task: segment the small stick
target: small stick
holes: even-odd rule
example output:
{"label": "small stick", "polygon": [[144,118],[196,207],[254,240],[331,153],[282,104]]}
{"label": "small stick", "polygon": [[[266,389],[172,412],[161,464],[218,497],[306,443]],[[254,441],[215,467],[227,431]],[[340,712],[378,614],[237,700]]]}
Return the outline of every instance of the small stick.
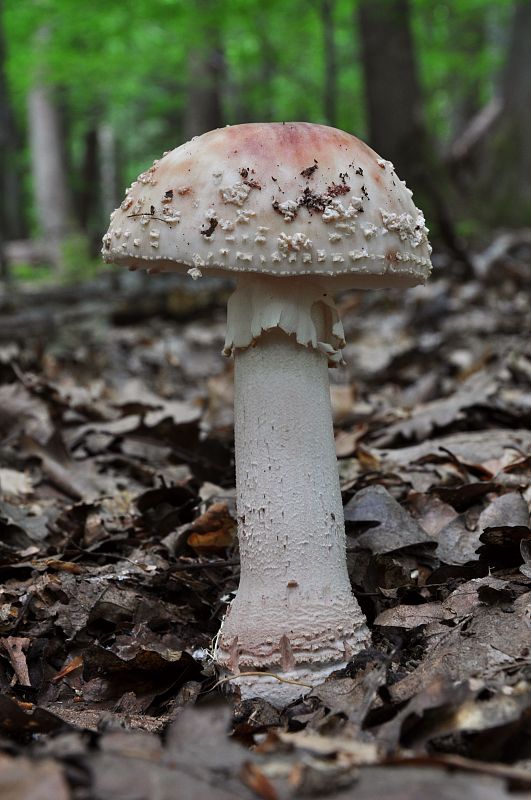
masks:
{"label": "small stick", "polygon": [[24,652],[32,641],[26,637],[16,637],[10,636],[2,640],[3,647],[7,652],[9,659],[15,673],[16,678],[19,684],[23,686],[31,686],[31,682]]}
{"label": "small stick", "polygon": [[212,690],[229,681],[234,681],[241,677],[252,676],[261,676],[274,678],[280,682],[302,686],[310,689],[315,688],[311,685],[300,681],[284,678],[274,673],[257,671],[240,672],[237,675],[229,676],[219,680],[212,688]]}

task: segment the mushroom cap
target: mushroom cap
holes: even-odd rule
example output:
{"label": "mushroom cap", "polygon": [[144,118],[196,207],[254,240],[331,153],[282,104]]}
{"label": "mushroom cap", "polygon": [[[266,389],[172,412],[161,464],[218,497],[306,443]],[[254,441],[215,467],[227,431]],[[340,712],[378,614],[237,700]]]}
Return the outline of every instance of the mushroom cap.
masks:
{"label": "mushroom cap", "polygon": [[227,276],[243,272],[285,277],[308,275],[333,278],[336,287],[409,286],[425,282],[430,270],[430,251],[423,214],[413,203],[410,190],[397,176],[391,163],[381,158],[362,141],[343,131],[318,124],[298,123],[254,123],[231,126],[210,131],[165,154],[134,181],[120,207],[112,213],[110,227],[103,240],[103,259],[134,268],[142,267],[155,271],[189,271],[194,278],[206,271]]}

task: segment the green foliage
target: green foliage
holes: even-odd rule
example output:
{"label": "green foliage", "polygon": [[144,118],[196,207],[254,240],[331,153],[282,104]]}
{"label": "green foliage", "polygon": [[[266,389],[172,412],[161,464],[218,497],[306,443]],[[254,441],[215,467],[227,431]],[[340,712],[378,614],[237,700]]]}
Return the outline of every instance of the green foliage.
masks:
{"label": "green foliage", "polygon": [[[206,27],[218,29],[226,56],[227,89],[224,101],[226,121],[305,119],[324,122],[323,35],[318,0],[269,0],[268,4],[255,0],[123,0],[119,3],[71,0],[6,0],[5,24],[8,47],[8,76],[20,124],[24,124],[26,96],[34,75],[43,70],[49,81],[64,88],[74,140],[97,119],[113,122],[121,142],[128,178],[162,149],[179,144],[185,99],[186,57],[191,47],[201,44]],[[443,139],[452,135],[453,108],[470,99],[479,106],[488,98],[503,51],[503,34],[511,8],[510,0],[413,0],[413,20],[430,122]],[[335,33],[338,67],[338,125],[354,132],[364,133],[363,94],[356,39],[355,8],[351,0],[337,0],[335,7]]]}
{"label": "green foliage", "polygon": [[[25,139],[27,93],[37,74],[61,90],[68,136],[69,160],[73,172],[80,175],[85,153],[84,136],[103,122],[112,123],[119,149],[119,185],[131,180],[157,156],[183,141],[183,118],[188,95],[187,58],[192,48],[198,48],[213,31],[222,49],[225,63],[223,103],[225,122],[298,119],[326,123],[324,41],[320,0],[181,0],[121,0],[117,4],[99,0],[4,0],[4,29],[8,49],[7,76],[22,139]],[[505,48],[507,26],[513,4],[508,0],[411,0],[415,41],[430,128],[442,148],[462,128],[465,121],[491,97]],[[338,73],[336,90],[339,126],[363,137],[366,131],[355,0],[336,0],[334,7],[334,32]]]}
{"label": "green foliage", "polygon": [[513,5],[510,0],[412,0],[414,34],[429,121],[441,142],[449,141],[461,128],[464,121],[488,102],[492,95],[506,49],[506,33]]}
{"label": "green foliage", "polygon": [[74,285],[80,282],[92,279],[109,268],[99,260],[87,257],[86,260],[73,262],[63,271],[58,273],[54,266],[43,264],[16,263],[10,267],[10,276],[16,284],[48,285],[46,284]]}

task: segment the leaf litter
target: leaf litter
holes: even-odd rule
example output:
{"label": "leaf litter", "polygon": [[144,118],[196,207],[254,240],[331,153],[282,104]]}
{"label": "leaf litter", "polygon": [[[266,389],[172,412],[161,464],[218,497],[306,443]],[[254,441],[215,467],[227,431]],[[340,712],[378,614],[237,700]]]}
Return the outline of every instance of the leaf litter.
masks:
{"label": "leaf litter", "polygon": [[232,363],[220,357],[227,286],[205,281],[200,290],[177,279],[123,277],[119,296],[102,283],[77,290],[77,315],[71,314],[72,289],[41,297],[38,318],[27,314],[35,296],[0,297],[0,492],[0,795],[7,798],[174,798],[177,786],[182,797],[209,798],[357,797],[518,798],[531,793],[531,352],[522,273],[504,272],[499,263],[503,293],[489,275],[468,283],[442,277],[404,295],[375,292],[344,296],[348,368],[331,373],[336,439],[346,517],[349,575],[373,633],[371,646],[312,692],[280,711],[259,700],[243,702],[218,688],[209,652],[228,602],[237,587],[239,570],[234,493]]}

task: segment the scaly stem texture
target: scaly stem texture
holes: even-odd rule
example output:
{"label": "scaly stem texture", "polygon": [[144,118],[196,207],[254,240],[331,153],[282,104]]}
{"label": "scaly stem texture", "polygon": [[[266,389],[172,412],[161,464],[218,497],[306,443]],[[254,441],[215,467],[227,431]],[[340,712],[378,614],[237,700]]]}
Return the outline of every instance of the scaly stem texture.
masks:
{"label": "scaly stem texture", "polygon": [[327,665],[339,666],[364,644],[366,633],[363,616],[352,594],[346,566],[344,519],[335,452],[326,355],[296,343],[295,338],[276,328],[261,335],[254,346],[235,351],[235,430],[237,501],[241,568],[240,588],[224,622],[218,644],[218,661],[232,672],[252,668],[275,668],[289,673],[301,667],[320,670]]}

